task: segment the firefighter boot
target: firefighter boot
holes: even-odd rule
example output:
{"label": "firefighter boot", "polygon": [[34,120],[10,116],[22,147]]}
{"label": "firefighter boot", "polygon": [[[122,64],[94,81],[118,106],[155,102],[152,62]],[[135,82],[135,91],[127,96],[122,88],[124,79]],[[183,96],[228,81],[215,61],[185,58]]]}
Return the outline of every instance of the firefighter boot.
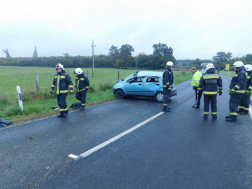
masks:
{"label": "firefighter boot", "polygon": [[212,119],[215,120],[217,119],[217,115],[212,115]]}
{"label": "firefighter boot", "polygon": [[80,106],[80,109],[81,111],[84,110],[85,107],[84,106]]}
{"label": "firefighter boot", "polygon": [[68,109],[66,112],[64,112],[63,116],[64,118],[67,117],[68,113]]}
{"label": "firefighter boot", "polygon": [[230,117],[225,119],[227,120],[225,121],[230,122],[236,122],[236,119],[234,119]]}
{"label": "firefighter boot", "polygon": [[61,111],[60,114],[57,115],[58,119],[59,118],[63,117],[63,113]]}
{"label": "firefighter boot", "polygon": [[208,119],[208,114],[206,114],[202,117],[205,119]]}
{"label": "firefighter boot", "polygon": [[243,111],[243,109],[239,109],[237,113],[242,113]]}
{"label": "firefighter boot", "polygon": [[166,112],[170,112],[170,110],[167,106],[163,106],[163,111]]}
{"label": "firefighter boot", "polygon": [[248,112],[246,111],[244,111],[239,114],[243,115],[248,115]]}

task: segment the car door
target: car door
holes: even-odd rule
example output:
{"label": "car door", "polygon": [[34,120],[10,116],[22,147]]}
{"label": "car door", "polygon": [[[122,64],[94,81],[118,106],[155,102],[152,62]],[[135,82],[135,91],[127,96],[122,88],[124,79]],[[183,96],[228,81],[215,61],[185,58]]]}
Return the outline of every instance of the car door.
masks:
{"label": "car door", "polygon": [[126,81],[125,87],[126,95],[137,95],[142,96],[143,94],[143,81],[145,77],[136,77],[132,78]]}
{"label": "car door", "polygon": [[143,84],[143,95],[146,96],[154,96],[158,90],[162,87],[160,84],[160,78],[155,76],[150,77],[152,76],[148,77],[147,77]]}

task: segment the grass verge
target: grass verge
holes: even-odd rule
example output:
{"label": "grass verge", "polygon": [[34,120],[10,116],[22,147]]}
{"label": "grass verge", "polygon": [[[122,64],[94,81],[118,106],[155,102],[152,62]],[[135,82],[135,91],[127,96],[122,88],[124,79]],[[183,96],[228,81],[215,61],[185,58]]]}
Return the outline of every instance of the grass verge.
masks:
{"label": "grass verge", "polygon": [[[47,81],[47,78],[41,81],[42,85],[40,88],[40,92],[37,94],[35,88],[22,87],[22,94],[24,110],[23,112],[20,110],[15,92],[13,89],[16,85],[20,85],[19,82],[23,80],[25,86],[31,82],[27,79],[29,81],[19,78],[12,78],[11,82],[14,84],[0,86],[2,91],[6,91],[12,88],[12,90],[7,93],[9,94],[0,94],[0,118],[3,118],[5,120],[13,120],[12,124],[15,124],[32,120],[59,114],[59,110],[55,110],[51,109],[52,106],[57,107],[56,93],[50,94],[49,92],[52,78],[53,74],[50,74],[50,82]],[[117,77],[111,77],[111,75],[116,76],[118,72],[113,69],[104,69],[96,70],[100,71],[100,79],[96,78],[90,78],[90,90],[87,95],[86,107],[92,106],[117,99],[113,93],[113,86],[117,80]],[[192,73],[183,71],[182,72],[174,71],[175,84],[188,80],[192,78]],[[66,101],[70,108],[71,104],[79,102],[75,97],[74,93],[73,95],[68,95]],[[129,75],[135,72],[137,70],[120,70],[121,76],[120,78],[124,78]],[[22,77],[28,77],[28,73],[24,72]],[[6,86],[11,86],[5,89],[4,87]],[[74,109],[69,108],[70,112]],[[72,77],[72,81],[74,82],[74,77]],[[46,70],[49,68],[42,68]],[[42,84],[46,81],[46,84]],[[28,68],[31,69],[32,72],[32,68]]]}

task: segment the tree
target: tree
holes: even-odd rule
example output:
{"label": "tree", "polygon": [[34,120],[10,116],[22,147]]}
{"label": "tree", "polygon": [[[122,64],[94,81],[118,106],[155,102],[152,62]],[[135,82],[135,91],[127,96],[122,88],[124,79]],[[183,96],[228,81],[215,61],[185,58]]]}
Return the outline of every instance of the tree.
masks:
{"label": "tree", "polygon": [[127,45],[122,45],[120,49],[119,50],[120,54],[120,58],[124,60],[127,60],[130,56],[131,58],[132,52],[134,52],[134,49],[131,45],[125,44]]}
{"label": "tree", "polygon": [[194,67],[196,67],[198,70],[203,62],[201,59],[197,58],[192,62],[192,63]]}
{"label": "tree", "polygon": [[112,45],[109,50],[109,54],[113,64],[115,64],[116,61],[119,57],[119,49],[115,46]]}
{"label": "tree", "polygon": [[64,57],[69,57],[70,56],[69,53],[63,53]]}
{"label": "tree", "polygon": [[169,47],[165,44],[158,43],[160,44],[154,44],[152,47],[154,48],[153,53],[153,55],[166,56],[174,55],[173,54],[173,49],[171,47],[167,48]]}
{"label": "tree", "polygon": [[245,59],[247,64],[252,64],[252,54],[246,54],[246,55]]}
{"label": "tree", "polygon": [[222,52],[218,52],[215,57],[214,55],[213,58],[212,58],[215,64],[215,66],[217,69],[221,69],[221,70],[225,68],[225,64],[227,64],[230,60],[232,57],[232,53],[228,52],[229,53]]}

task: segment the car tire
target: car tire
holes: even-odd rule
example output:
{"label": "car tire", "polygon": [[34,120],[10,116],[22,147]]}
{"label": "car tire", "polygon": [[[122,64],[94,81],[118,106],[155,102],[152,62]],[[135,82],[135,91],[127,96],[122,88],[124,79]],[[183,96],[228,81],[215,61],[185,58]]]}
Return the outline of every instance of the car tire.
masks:
{"label": "car tire", "polygon": [[156,100],[159,102],[163,102],[163,96],[164,98],[163,92],[157,92],[155,96]]}
{"label": "car tire", "polygon": [[118,99],[121,99],[125,97],[125,95],[123,91],[124,90],[119,89],[117,90],[116,90],[115,94]]}

